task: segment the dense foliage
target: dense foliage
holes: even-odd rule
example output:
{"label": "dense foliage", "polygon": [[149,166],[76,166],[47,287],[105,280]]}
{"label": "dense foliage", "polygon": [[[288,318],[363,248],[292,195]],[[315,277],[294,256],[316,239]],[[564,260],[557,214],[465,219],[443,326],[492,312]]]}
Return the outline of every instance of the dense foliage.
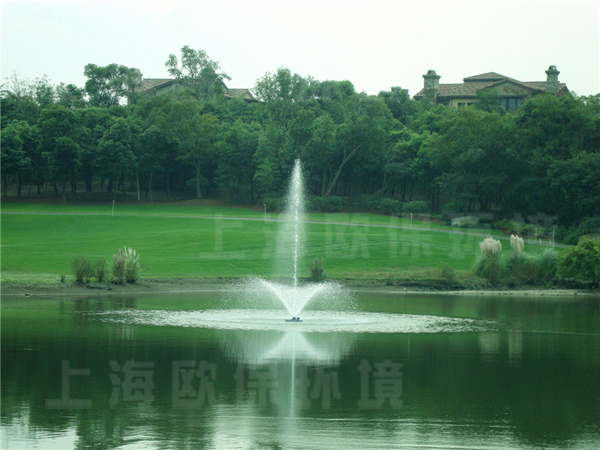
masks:
{"label": "dense foliage", "polygon": [[181,58],[171,55],[166,65],[183,88],[159,95],[135,94],[136,72],[119,65],[100,67],[90,64],[84,68],[88,81],[84,88],[62,84],[53,88],[45,77],[30,83],[13,75],[2,90],[2,178],[4,195],[15,194],[68,196],[107,192],[112,196],[129,191],[152,200],[157,191],[181,197],[209,197],[240,204],[261,205],[276,202],[284,193],[284,183],[296,157],[303,160],[307,186],[315,208],[333,210],[356,206],[392,214],[416,211],[496,212],[496,219],[519,216],[555,217],[554,224],[570,227],[600,215],[600,95],[581,97],[543,95],[532,98],[509,115],[493,105],[493,99],[483,98],[473,107],[458,110],[413,100],[398,86],[374,96],[356,92],[350,81],[320,81],[295,74],[283,68],[258,80],[253,90],[258,102],[226,97],[221,80],[229,79],[205,53],[184,47]]}

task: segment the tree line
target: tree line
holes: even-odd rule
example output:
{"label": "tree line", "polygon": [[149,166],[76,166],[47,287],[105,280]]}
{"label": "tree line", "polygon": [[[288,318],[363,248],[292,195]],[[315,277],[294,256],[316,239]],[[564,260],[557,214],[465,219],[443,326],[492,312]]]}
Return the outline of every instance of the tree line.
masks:
{"label": "tree line", "polygon": [[419,200],[427,202],[430,211],[455,211],[466,214],[476,211],[494,211],[499,218],[540,213],[557,217],[559,224],[570,227],[588,217],[600,216],[600,94],[588,97],[540,95],[532,98],[512,113],[506,113],[492,93],[482,94],[474,106],[458,110],[411,99],[406,91],[397,86],[373,96],[357,92],[350,81],[321,81],[295,74],[285,67],[264,75],[252,89],[257,102],[227,97],[224,81],[230,78],[204,53],[185,46],[179,58],[171,54],[165,65],[181,87],[160,95],[136,92],[141,76],[135,70],[114,64],[104,67],[88,64],[83,71],[88,80],[83,88],[61,84],[53,87],[46,77],[31,82],[14,76],[2,87],[2,186],[5,197],[10,190],[20,197],[25,188],[37,195],[53,194],[64,199],[84,192],[135,193],[138,199],[153,199],[156,191],[170,195],[217,198],[230,203],[258,205],[281,197],[295,158],[302,159],[308,193],[326,210],[329,205],[359,204],[367,209]]}

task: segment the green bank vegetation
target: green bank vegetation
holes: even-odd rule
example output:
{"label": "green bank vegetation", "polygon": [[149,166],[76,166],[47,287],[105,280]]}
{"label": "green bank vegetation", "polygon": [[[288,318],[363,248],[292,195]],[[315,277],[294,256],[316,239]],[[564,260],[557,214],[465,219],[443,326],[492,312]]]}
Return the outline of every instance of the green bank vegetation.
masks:
{"label": "green bank vegetation", "polygon": [[[25,280],[54,283],[75,281],[73,262],[84,260],[89,275],[83,275],[77,280],[86,282],[114,278],[113,256],[125,246],[135,250],[139,263],[136,279],[181,278],[234,278],[252,276],[272,277],[276,252],[275,243],[280,216],[257,211],[245,210],[243,217],[235,218],[236,209],[192,206],[152,205],[153,214],[147,205],[121,205],[114,216],[107,206],[41,205],[4,203],[2,213],[2,283],[19,283]],[[418,283],[445,286],[483,286],[491,283],[534,284],[542,281],[548,285],[554,278],[535,277],[506,280],[472,272],[481,252],[480,242],[487,236],[494,235],[507,255],[510,251],[510,243],[498,230],[482,229],[457,230],[439,223],[434,226],[427,222],[410,219],[360,214],[329,214],[324,216],[311,217],[306,226],[308,246],[300,276],[309,279],[350,279],[387,281],[392,284]],[[550,243],[525,243],[528,255],[541,261]],[[564,250],[558,247],[553,250],[557,256]],[[122,276],[118,282],[133,281]],[[96,275],[101,268],[103,274],[101,279]],[[106,268],[98,262],[106,260]]]}

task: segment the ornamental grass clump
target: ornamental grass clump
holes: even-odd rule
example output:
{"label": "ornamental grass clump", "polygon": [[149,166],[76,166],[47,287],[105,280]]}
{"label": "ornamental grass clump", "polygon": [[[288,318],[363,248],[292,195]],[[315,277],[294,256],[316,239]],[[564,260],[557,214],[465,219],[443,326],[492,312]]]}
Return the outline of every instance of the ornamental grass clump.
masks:
{"label": "ornamental grass clump", "polygon": [[524,248],[524,239],[520,237],[517,235],[511,235],[510,240],[511,246],[513,250],[513,254],[518,257],[520,256]]}
{"label": "ornamental grass clump", "polygon": [[494,284],[498,283],[502,277],[503,273],[503,268],[500,262],[501,259],[502,245],[500,241],[490,237],[480,242],[481,257],[477,261],[474,270],[475,274],[479,275],[485,278],[490,282]]}
{"label": "ornamental grass clump", "polygon": [[134,283],[138,280],[140,271],[139,260],[139,256],[133,248],[125,247],[119,250],[118,254],[113,255],[113,268],[111,282],[115,284]]}
{"label": "ornamental grass clump", "polygon": [[504,262],[505,266],[506,282],[512,287],[525,283],[534,283],[537,276],[536,271],[536,265],[530,256],[523,254],[524,244],[524,240],[517,235],[511,234],[510,239],[510,243],[513,251],[509,258]]}

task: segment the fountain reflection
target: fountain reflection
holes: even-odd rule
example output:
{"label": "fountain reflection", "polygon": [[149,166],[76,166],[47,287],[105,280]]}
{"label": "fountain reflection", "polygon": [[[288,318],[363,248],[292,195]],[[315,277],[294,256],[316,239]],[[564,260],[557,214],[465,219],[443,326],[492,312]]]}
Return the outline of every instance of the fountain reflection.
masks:
{"label": "fountain reflection", "polygon": [[287,331],[231,330],[220,334],[221,343],[227,355],[235,362],[253,365],[263,365],[267,364],[292,361],[312,364],[320,366],[330,366],[339,364],[353,349],[357,334],[346,333],[307,333],[299,330]]}

